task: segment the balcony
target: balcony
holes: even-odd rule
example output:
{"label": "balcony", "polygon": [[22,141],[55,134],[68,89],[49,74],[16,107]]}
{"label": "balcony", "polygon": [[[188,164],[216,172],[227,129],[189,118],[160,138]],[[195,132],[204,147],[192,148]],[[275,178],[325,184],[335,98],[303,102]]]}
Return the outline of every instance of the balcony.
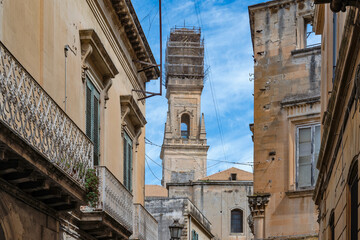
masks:
{"label": "balcony", "polygon": [[99,190],[100,194],[99,203],[96,208],[86,207],[81,208],[82,212],[79,227],[97,239],[112,238],[116,239],[129,238],[133,231],[133,196],[111,172],[105,166],[98,166],[96,168],[99,179]]}
{"label": "balcony", "polygon": [[131,239],[142,240],[157,240],[158,238],[158,224],[154,217],[140,204],[134,204],[134,233],[131,238]]}
{"label": "balcony", "polygon": [[83,203],[85,199],[85,177],[87,170],[93,167],[93,144],[77,126],[5,47],[0,41],[0,181],[1,186],[8,191],[20,190],[21,194],[25,194],[25,199],[39,200],[46,205],[56,210],[65,210],[74,209],[79,203]]}

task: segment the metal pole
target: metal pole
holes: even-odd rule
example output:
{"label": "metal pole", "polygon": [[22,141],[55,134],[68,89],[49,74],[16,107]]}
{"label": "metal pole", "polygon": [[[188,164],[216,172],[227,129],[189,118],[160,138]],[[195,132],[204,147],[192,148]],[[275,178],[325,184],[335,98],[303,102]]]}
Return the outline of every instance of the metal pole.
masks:
{"label": "metal pole", "polygon": [[65,105],[64,108],[66,114],[66,110],[67,96],[67,53],[68,49],[67,44],[64,49],[65,57],[65,96],[64,103]]}

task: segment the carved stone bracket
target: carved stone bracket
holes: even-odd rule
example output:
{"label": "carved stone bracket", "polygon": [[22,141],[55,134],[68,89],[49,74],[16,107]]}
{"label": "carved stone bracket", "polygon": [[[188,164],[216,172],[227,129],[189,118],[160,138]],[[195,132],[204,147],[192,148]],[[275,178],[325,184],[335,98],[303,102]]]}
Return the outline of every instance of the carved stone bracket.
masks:
{"label": "carved stone bracket", "polygon": [[127,124],[127,121],[125,121],[125,118],[128,118],[129,124],[131,124],[135,132],[133,133],[135,137],[138,137],[141,133],[141,128],[147,123],[146,120],[139,107],[136,100],[130,95],[122,95],[124,96],[120,96],[121,112],[122,117],[121,115],[122,133],[124,128]]}
{"label": "carved stone bracket", "polygon": [[265,209],[269,201],[270,195],[271,194],[260,194],[262,195],[258,195],[248,196],[248,200],[249,206],[252,216],[253,217],[264,217]]}

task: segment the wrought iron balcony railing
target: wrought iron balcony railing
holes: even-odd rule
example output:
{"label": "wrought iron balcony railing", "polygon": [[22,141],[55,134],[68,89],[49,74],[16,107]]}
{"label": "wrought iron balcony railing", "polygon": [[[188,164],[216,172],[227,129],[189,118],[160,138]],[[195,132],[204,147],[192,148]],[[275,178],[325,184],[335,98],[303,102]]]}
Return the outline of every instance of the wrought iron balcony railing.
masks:
{"label": "wrought iron balcony railing", "polygon": [[157,222],[149,212],[140,204],[134,204],[134,233],[131,239],[148,240],[157,240],[158,238],[158,224]]}
{"label": "wrought iron balcony railing", "polygon": [[30,146],[58,168],[83,187],[84,187],[86,173],[89,168],[93,168],[93,144],[89,139],[46,92],[36,81],[12,55],[0,41],[0,122],[6,126]]}
{"label": "wrought iron balcony railing", "polygon": [[133,228],[133,196],[121,183],[106,167],[102,166],[96,166],[97,172],[99,179],[99,185],[100,199],[99,205],[97,210],[102,210],[108,214],[129,231],[132,232]]}

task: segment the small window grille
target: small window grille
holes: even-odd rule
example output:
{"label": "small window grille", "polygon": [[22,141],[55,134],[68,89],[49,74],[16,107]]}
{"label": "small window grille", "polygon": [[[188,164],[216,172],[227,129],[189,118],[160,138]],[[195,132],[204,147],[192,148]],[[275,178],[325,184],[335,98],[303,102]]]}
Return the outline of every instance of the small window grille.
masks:
{"label": "small window grille", "polygon": [[231,211],[231,232],[234,233],[243,233],[243,211],[240,209],[236,209]]}

